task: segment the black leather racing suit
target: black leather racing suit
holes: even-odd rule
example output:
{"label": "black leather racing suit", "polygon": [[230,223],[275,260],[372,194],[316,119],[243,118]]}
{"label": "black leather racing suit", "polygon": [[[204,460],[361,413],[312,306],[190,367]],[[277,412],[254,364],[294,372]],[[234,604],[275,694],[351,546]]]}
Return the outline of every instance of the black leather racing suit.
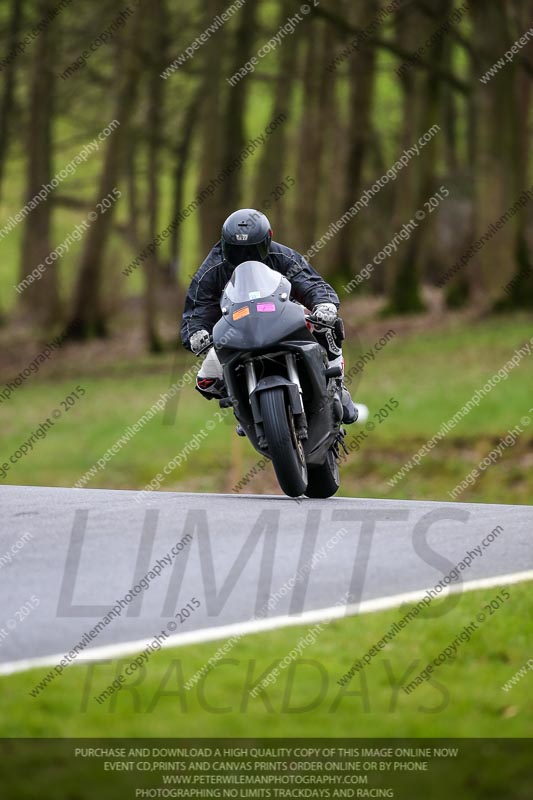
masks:
{"label": "black leather racing suit", "polygon": [[[204,329],[211,333],[214,326],[221,317],[220,301],[224,289],[235,268],[222,257],[221,243],[217,242],[194,276],[187,293],[181,327],[181,337],[184,346],[190,350],[190,337],[195,332]],[[339,298],[333,289],[299,253],[279,243],[272,241],[270,251],[263,263],[287,277],[292,287],[292,297],[311,310],[319,303],[332,303],[339,307]],[[341,351],[336,345],[331,336],[316,330],[315,335],[320,344],[325,347],[330,361],[336,358]]]}

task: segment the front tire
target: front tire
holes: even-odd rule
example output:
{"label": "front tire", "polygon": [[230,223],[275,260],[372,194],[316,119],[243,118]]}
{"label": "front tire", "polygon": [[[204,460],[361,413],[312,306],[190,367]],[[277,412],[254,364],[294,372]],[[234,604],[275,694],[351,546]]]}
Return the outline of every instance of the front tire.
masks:
{"label": "front tire", "polygon": [[279,484],[284,493],[291,497],[297,497],[303,495],[307,487],[308,476],[304,453],[301,443],[296,436],[292,414],[288,409],[284,389],[279,387],[263,391],[260,396],[260,405],[265,435],[268,444],[269,452]]}
{"label": "front tire", "polygon": [[334,452],[329,449],[327,458],[324,464],[316,466],[311,464],[308,468],[308,484],[305,493],[308,498],[328,498],[334,495],[338,490],[340,486],[340,480],[338,460]]}

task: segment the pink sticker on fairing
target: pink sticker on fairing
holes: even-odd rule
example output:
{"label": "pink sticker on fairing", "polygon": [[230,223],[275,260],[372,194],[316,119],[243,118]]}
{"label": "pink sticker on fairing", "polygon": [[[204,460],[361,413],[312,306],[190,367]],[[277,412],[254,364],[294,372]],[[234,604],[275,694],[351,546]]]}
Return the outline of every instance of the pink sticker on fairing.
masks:
{"label": "pink sticker on fairing", "polygon": [[275,303],[268,302],[266,303],[258,303],[257,306],[257,311],[260,312],[274,312],[276,309]]}

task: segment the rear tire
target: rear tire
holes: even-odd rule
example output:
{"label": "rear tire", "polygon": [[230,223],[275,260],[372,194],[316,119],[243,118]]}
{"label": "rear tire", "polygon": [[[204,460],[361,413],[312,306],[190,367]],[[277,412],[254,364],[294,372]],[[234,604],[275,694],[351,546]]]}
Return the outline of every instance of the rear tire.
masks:
{"label": "rear tire", "polygon": [[306,490],[308,477],[303,448],[296,436],[292,414],[288,409],[284,389],[279,387],[263,391],[260,396],[260,405],[265,435],[268,444],[269,452],[279,484],[284,493],[291,497],[301,496]]}
{"label": "rear tire", "polygon": [[334,452],[330,449],[325,463],[317,466],[313,465],[308,465],[308,484],[305,493],[308,498],[328,498],[334,495],[338,490],[340,486],[340,478],[338,461]]}

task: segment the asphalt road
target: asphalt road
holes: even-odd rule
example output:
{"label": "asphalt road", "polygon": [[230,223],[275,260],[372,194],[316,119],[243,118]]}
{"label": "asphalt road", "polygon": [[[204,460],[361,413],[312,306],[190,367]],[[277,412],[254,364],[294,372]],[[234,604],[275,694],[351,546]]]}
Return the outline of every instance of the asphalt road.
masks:
{"label": "asphalt road", "polygon": [[[373,500],[343,498],[297,501],[277,496],[236,496],[157,493],[141,500],[136,492],[0,486],[0,672],[8,672],[35,663],[55,663],[52,657],[69,651],[122,599],[121,613],[89,640],[83,656],[97,653],[94,648],[151,640],[163,629],[187,640],[195,632],[198,637],[212,638],[229,626],[255,619],[279,620],[350,604],[349,613],[357,613],[359,603],[433,587],[470,553],[471,563],[458,573],[465,583],[533,570],[533,507]],[[141,587],[136,596],[127,594],[134,586]]]}

